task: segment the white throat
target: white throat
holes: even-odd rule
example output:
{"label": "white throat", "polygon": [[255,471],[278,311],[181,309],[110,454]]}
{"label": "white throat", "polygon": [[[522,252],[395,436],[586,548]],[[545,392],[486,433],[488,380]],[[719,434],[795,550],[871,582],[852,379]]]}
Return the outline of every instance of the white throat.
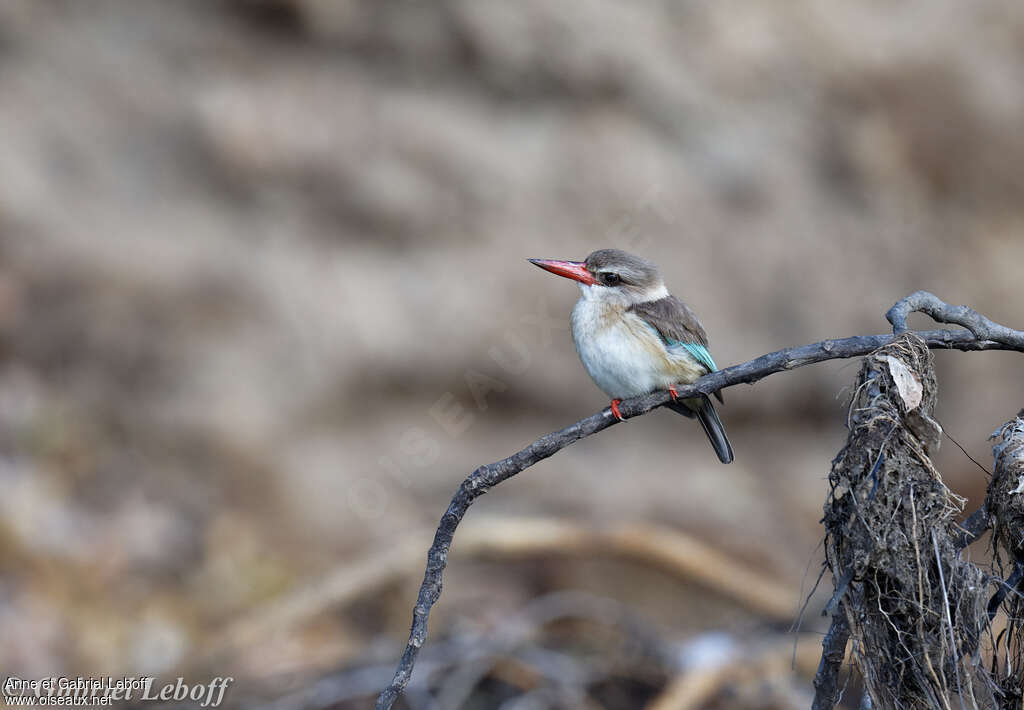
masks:
{"label": "white throat", "polygon": [[650,287],[644,292],[638,302],[646,302],[659,300],[667,297],[670,295],[664,283],[659,283]]}

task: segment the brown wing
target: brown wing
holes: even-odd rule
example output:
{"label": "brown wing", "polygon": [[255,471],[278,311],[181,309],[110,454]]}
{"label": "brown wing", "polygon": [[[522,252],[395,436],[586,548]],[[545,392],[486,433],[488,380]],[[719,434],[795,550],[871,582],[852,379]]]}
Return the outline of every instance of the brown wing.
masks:
{"label": "brown wing", "polygon": [[[628,309],[640,317],[657,332],[669,348],[684,348],[710,372],[718,370],[707,348],[708,342],[705,331],[696,316],[690,308],[672,295],[658,300],[635,304]],[[714,395],[723,402],[722,394],[717,391]]]}
{"label": "brown wing", "polygon": [[697,317],[689,307],[674,296],[670,295],[662,299],[631,305],[629,310],[637,314],[655,329],[666,343],[692,343],[707,346],[708,342],[706,334]]}

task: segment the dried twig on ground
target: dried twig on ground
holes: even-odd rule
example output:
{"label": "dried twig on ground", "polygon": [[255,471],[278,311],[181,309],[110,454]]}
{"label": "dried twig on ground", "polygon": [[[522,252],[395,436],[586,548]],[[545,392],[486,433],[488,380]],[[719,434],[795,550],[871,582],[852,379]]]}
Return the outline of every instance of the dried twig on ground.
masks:
{"label": "dried twig on ground", "polygon": [[791,668],[800,675],[809,676],[814,673],[817,662],[815,634],[803,634],[798,639],[795,656],[793,641],[789,639],[763,644],[747,642],[742,649],[718,662],[708,663],[681,671],[644,710],[694,710],[714,704],[714,698],[723,691],[744,684],[755,687],[760,701],[757,706],[792,706],[782,696],[792,689],[793,674]]}
{"label": "dried twig on ground", "polygon": [[[458,554],[463,557],[506,558],[516,556],[563,555],[609,556],[636,560],[712,590],[718,596],[732,600],[762,617],[784,621],[792,615],[795,590],[763,570],[758,570],[681,531],[657,524],[631,523],[597,526],[566,519],[538,517],[509,517],[483,520],[464,524]],[[245,647],[297,627],[329,609],[341,607],[417,572],[422,558],[423,533],[414,533],[386,549],[375,550],[355,563],[279,599],[261,606],[218,633],[216,643],[201,654],[199,666],[215,663],[219,657],[232,655]]]}
{"label": "dried twig on ground", "polygon": [[474,553],[568,554],[605,555],[635,559],[696,583],[766,618],[787,621],[793,616],[796,588],[783,583],[764,570],[758,570],[683,532],[659,525],[643,523],[626,523],[596,526],[565,520],[534,518],[513,518],[482,521],[464,530],[467,544]]}

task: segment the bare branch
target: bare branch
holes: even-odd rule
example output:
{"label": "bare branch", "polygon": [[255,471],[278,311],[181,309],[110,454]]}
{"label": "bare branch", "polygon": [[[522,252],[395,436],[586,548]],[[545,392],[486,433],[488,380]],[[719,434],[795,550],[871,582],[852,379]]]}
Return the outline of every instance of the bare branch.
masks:
{"label": "bare branch", "polygon": [[967,306],[954,306],[947,304],[934,295],[926,291],[918,291],[898,302],[887,312],[886,318],[894,326],[894,333],[900,334],[906,331],[906,317],[912,312],[923,312],[937,322],[960,325],[969,330],[978,340],[988,340],[1000,342],[1017,350],[1024,349],[1024,332],[1014,330],[993,322]]}
{"label": "bare branch", "polygon": [[[480,496],[496,485],[581,439],[599,432],[619,422],[607,408],[563,429],[543,436],[512,456],[477,469],[463,481],[439,524],[427,556],[426,570],[413,612],[413,620],[408,642],[390,685],[382,691],[376,703],[377,710],[389,710],[409,681],[418,652],[426,639],[429,613],[441,593],[443,572],[455,531],[469,507]],[[701,394],[708,394],[738,384],[755,382],[769,375],[824,361],[862,356],[892,342],[897,335],[884,334],[829,340],[773,352],[750,361],[708,374],[692,384],[677,387],[678,396],[683,399]],[[971,323],[981,335],[971,331],[933,330],[915,333],[931,348],[970,351],[993,350],[1024,350],[1024,333],[995,324],[967,308],[965,314],[925,292],[918,292],[897,303],[887,316],[897,329],[905,326],[906,314],[916,310],[923,310],[942,322]],[[666,392],[655,393],[622,401],[619,408],[625,418],[640,416],[667,403],[671,396]]]}
{"label": "bare branch", "polygon": [[814,680],[815,696],[811,710],[832,710],[839,701],[842,689],[839,684],[839,674],[846,655],[846,649],[850,634],[850,630],[845,611],[841,610],[834,615],[829,629],[822,641],[822,650],[821,659]]}

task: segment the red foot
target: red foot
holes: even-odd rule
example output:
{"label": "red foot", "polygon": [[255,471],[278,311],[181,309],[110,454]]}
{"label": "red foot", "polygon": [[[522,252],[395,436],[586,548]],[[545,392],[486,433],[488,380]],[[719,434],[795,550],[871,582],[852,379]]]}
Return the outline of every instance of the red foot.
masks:
{"label": "red foot", "polygon": [[678,401],[678,393],[674,385],[673,385],[668,388],[668,391],[673,401]]}
{"label": "red foot", "polygon": [[620,399],[613,399],[610,404],[611,410],[614,416],[621,422],[626,421],[625,417],[623,417],[619,409],[619,405],[622,400]]}

